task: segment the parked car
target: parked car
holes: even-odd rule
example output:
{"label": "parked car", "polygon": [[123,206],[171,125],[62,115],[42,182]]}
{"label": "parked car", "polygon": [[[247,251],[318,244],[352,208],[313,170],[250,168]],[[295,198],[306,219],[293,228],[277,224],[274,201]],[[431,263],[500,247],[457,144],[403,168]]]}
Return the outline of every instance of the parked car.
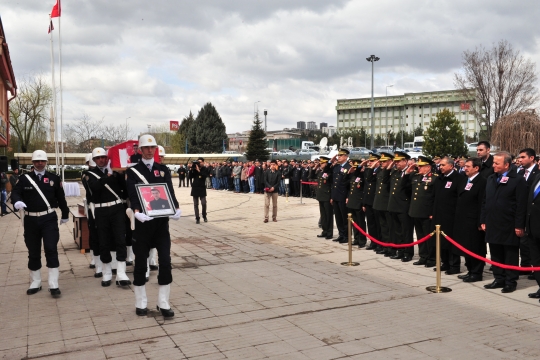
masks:
{"label": "parked car", "polygon": [[295,152],[292,151],[287,149],[282,149],[284,150],[279,150],[278,153],[280,155],[295,155]]}
{"label": "parked car", "polygon": [[318,152],[312,149],[300,149],[297,154],[300,155],[318,155]]}
{"label": "parked car", "polygon": [[351,155],[360,156],[368,156],[370,152],[367,148],[363,147],[355,147],[351,149],[350,150]]}

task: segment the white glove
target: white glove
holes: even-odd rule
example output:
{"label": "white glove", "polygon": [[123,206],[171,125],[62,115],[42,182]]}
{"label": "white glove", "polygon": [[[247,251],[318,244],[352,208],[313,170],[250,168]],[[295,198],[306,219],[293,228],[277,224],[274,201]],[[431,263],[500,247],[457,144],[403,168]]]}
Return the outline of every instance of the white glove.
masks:
{"label": "white glove", "polygon": [[181,210],[179,209],[177,209],[175,215],[169,216],[170,219],[175,220],[179,220],[179,219],[181,215]]}
{"label": "white glove", "polygon": [[106,168],[108,172],[108,174],[112,174],[113,172],[110,165],[111,165],[111,160],[109,159],[108,163]]}
{"label": "white glove", "polygon": [[61,219],[60,221],[60,225],[61,225],[68,222],[70,220],[68,219]]}
{"label": "white glove", "polygon": [[149,221],[153,219],[153,218],[148,216],[145,214],[141,212],[136,212],[134,216],[138,220],[142,223],[146,221]]}
{"label": "white glove", "polygon": [[14,205],[15,209],[19,210],[23,208],[25,208],[28,206],[23,202],[21,201],[17,201]]}

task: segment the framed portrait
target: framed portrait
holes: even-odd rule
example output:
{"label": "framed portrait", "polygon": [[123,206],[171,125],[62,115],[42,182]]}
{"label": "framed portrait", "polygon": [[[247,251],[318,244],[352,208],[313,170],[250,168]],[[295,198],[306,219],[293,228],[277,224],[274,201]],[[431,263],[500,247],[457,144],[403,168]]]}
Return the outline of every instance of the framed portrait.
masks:
{"label": "framed portrait", "polygon": [[175,214],[176,210],[166,183],[157,183],[153,184],[136,184],[135,186],[142,209],[147,216],[154,217],[167,217]]}

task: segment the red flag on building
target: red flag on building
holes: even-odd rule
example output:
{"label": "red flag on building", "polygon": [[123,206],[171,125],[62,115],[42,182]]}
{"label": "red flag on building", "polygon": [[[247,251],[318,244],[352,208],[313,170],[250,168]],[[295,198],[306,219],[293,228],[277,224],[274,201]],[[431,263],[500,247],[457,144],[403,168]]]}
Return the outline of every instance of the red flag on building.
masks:
{"label": "red flag on building", "polygon": [[51,31],[54,30],[53,24],[51,19],[50,21],[50,24],[48,30],[49,35]]}
{"label": "red flag on building", "polygon": [[53,7],[51,13],[51,18],[58,17],[62,16],[61,15],[61,5],[60,0],[57,0],[56,4]]}
{"label": "red flag on building", "polygon": [[177,131],[179,128],[179,123],[180,122],[171,120],[170,123],[170,131]]}

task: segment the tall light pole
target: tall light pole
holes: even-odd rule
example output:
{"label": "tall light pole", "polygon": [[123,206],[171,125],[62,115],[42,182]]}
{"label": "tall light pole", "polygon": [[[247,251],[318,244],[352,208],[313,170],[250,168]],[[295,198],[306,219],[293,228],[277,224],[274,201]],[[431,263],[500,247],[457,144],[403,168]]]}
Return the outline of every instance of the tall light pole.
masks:
{"label": "tall light pole", "polygon": [[385,109],[386,115],[386,123],[385,127],[386,137],[386,146],[388,146],[388,117],[387,100],[387,93],[388,87],[393,87],[393,84],[386,86],[386,97],[385,95],[386,101],[386,111]]}
{"label": "tall light pole", "polygon": [[265,134],[267,131],[267,109],[264,109],[265,125]]}
{"label": "tall light pole", "polygon": [[375,131],[374,112],[374,62],[375,62],[381,59],[380,58],[375,56],[376,55],[372,55],[369,57],[365,59],[372,64],[372,68],[371,97],[371,149],[375,148],[374,147],[374,135]]}
{"label": "tall light pole", "polygon": [[149,124],[147,125],[148,129],[148,133],[150,134],[151,130],[151,126],[153,125]]}
{"label": "tall light pole", "polygon": [[127,117],[126,120],[126,142],[128,139],[128,127],[127,120],[131,118],[132,117]]}
{"label": "tall light pole", "polygon": [[260,101],[256,101],[255,103],[254,101],[254,118],[256,114],[256,107],[257,103],[261,102]]}

